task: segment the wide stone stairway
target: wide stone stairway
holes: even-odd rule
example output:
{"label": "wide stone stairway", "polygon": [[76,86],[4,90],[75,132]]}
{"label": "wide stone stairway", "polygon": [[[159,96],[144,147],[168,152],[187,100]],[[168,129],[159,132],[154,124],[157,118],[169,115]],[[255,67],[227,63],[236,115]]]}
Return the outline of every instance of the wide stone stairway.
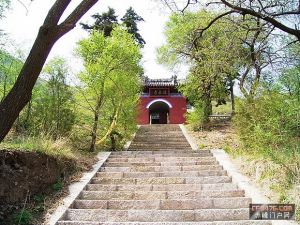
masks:
{"label": "wide stone stairway", "polygon": [[57,224],[62,225],[92,225],[133,224],[138,225],[159,224],[169,225],[173,224],[194,225],[272,225],[269,221],[249,221],[249,204],[252,200],[244,196],[244,191],[239,189],[215,159],[210,151],[193,151],[178,125],[147,125],[140,128],[128,150],[120,152],[112,152],[100,170],[91,181]]}

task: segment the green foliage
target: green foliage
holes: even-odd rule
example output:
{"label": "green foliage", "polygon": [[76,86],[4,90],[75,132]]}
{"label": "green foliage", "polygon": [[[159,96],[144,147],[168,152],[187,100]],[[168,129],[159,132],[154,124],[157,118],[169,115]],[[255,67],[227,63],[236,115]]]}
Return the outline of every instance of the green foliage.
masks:
{"label": "green foliage", "polygon": [[124,16],[121,19],[126,27],[127,27],[129,33],[132,34],[137,42],[138,43],[142,46],[147,43],[145,41],[139,33],[138,27],[137,26],[137,22],[145,21],[144,20],[144,19],[136,13],[132,7],[130,7],[126,12]]}
{"label": "green foliage", "polygon": [[[112,143],[121,144],[129,137],[136,128],[136,109],[140,90],[139,75],[142,71],[139,65],[141,56],[139,47],[124,27],[116,27],[113,31],[110,37],[105,37],[102,32],[94,31],[87,39],[81,40],[78,44],[77,54],[84,60],[85,70],[79,74],[79,78],[83,85],[77,97],[77,102],[80,106],[80,116],[81,120],[77,122],[83,124],[77,128],[85,127],[87,133],[91,133],[91,145],[90,149],[94,149],[96,138],[99,144],[108,143],[110,139]],[[81,131],[83,137],[85,133]]]}
{"label": "green foliage", "polygon": [[0,143],[0,149],[16,149],[24,151],[34,151],[42,153],[53,156],[57,158],[67,158],[72,159],[76,158],[72,150],[72,146],[70,144],[67,139],[61,139],[53,140],[51,137],[41,134],[38,136],[22,136],[20,135],[11,139],[7,138],[5,141]]}
{"label": "green foliage", "polygon": [[276,163],[281,165],[296,176],[297,171],[300,167],[300,149],[298,143],[298,138],[300,134],[299,123],[299,119],[300,105],[297,99],[291,97],[277,92],[278,91],[265,91],[253,101],[239,100],[238,102],[236,114],[234,118],[234,123],[236,127],[244,149],[246,149],[248,154],[260,155],[269,159]]}
{"label": "green foliage", "polygon": [[13,214],[12,216],[13,222],[16,225],[29,225],[33,222],[34,218],[32,214],[29,210],[24,209],[24,210],[21,211]]}
{"label": "green foliage", "polygon": [[281,89],[285,90],[289,94],[292,96],[295,96],[298,100],[300,103],[300,65],[284,70],[280,77],[279,78],[279,84],[281,85]]}
{"label": "green foliage", "polygon": [[58,178],[56,182],[56,184],[55,182],[52,186],[52,189],[57,192],[61,191],[63,187],[63,182],[61,178]]}
{"label": "green foliage", "polygon": [[191,66],[185,84],[181,89],[188,98],[191,104],[196,105],[198,111],[197,115],[202,119],[199,122],[203,124],[208,122],[208,117],[212,112],[212,107],[211,102],[213,99],[224,102],[228,95],[228,84],[232,84],[238,73],[239,68],[244,56],[243,53],[244,48],[239,40],[241,32],[230,25],[229,18],[225,18],[221,19],[203,33],[199,34],[209,23],[216,15],[208,11],[200,11],[195,13],[187,12],[184,15],[180,14],[173,14],[167,24],[165,34],[167,38],[167,44],[161,47],[158,51],[158,57],[160,62],[171,66],[184,62],[188,62]]}
{"label": "green foliage", "polygon": [[102,13],[101,15],[97,13],[91,16],[95,19],[95,21],[93,25],[89,25],[84,23],[80,23],[83,29],[91,31],[95,30],[103,32],[104,36],[106,37],[110,36],[114,26],[118,25],[118,20],[116,14],[115,16],[115,11],[114,9],[109,7],[107,12]]}
{"label": "green foliage", "polygon": [[37,213],[43,212],[45,209],[45,198],[47,197],[41,194],[37,194],[39,195],[34,195],[32,198],[33,202],[34,200],[35,205],[33,209],[34,212]]}
{"label": "green foliage", "polygon": [[0,50],[0,101],[6,96],[12,87],[23,65],[23,63],[21,60],[7,52],[3,50]]}
{"label": "green foliage", "polygon": [[213,109],[212,107],[213,114],[226,115],[230,115],[232,112],[232,108],[230,107],[232,107],[230,102],[226,102],[226,104],[218,105],[217,107],[217,102],[213,101],[212,103]]}
{"label": "green foliage", "polygon": [[5,11],[8,9],[11,3],[11,0],[0,0],[0,18],[1,20],[4,16]]}
{"label": "green foliage", "polygon": [[68,73],[68,68],[64,59],[59,57],[55,57],[46,65],[43,71],[44,73],[44,78],[38,81],[34,89],[32,99],[21,115],[18,125],[24,129],[28,130],[30,134],[35,135],[43,133],[48,135],[56,139],[62,136],[67,136],[73,127],[75,120],[75,100],[73,96],[73,91],[71,87],[67,85],[66,80]]}
{"label": "green foliage", "polygon": [[[93,25],[89,25],[84,23],[81,23],[82,28],[91,32],[94,31],[103,32],[105,38],[111,36],[113,29],[119,25],[118,19],[116,15],[115,16],[115,11],[114,9],[109,7],[107,12],[105,12],[100,15],[101,14],[96,14],[92,15],[93,19],[95,19],[95,21]],[[137,25],[138,22],[144,21],[144,19],[136,13],[132,7],[130,7],[126,12],[124,16],[121,18],[122,24],[123,25],[127,28],[128,33],[130,33],[134,38],[136,42],[137,43],[141,46],[142,46],[146,43],[140,34]]]}
{"label": "green foliage", "polygon": [[187,114],[187,121],[192,127],[195,131],[203,128],[203,125],[206,121],[206,116],[204,114],[205,110],[202,108],[204,107],[202,103],[203,102],[197,102],[199,103],[195,103],[194,107],[194,111]]}

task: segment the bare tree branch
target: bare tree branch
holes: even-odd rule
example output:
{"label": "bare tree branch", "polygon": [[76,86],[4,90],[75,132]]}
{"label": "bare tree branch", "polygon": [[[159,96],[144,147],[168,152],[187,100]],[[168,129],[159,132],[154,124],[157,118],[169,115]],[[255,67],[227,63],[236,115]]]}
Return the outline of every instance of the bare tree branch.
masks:
{"label": "bare tree branch", "polygon": [[242,6],[237,6],[232,4],[225,0],[219,0],[225,5],[239,13],[243,15],[247,15],[245,14],[251,15],[255,17],[263,20],[268,22],[277,28],[285,32],[295,36],[297,37],[298,41],[300,41],[300,31],[297,29],[293,29],[287,26],[275,19],[270,16],[261,14],[260,12],[257,12],[251,9],[240,7]]}

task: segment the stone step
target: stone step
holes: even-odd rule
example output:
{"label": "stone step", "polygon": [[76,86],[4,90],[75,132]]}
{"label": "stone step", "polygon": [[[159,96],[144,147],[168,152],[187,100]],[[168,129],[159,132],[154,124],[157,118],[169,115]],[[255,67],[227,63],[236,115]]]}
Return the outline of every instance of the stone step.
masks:
{"label": "stone step", "polygon": [[84,221],[92,221],[115,222],[125,222],[123,221],[133,222],[137,221],[142,222],[179,222],[202,221],[212,221],[235,220],[247,220],[249,217],[249,208],[242,208],[240,209],[212,209],[190,210],[112,210],[90,209],[69,209],[66,214],[65,220]]}
{"label": "stone step", "polygon": [[188,142],[185,137],[179,136],[175,137],[171,136],[162,136],[149,135],[145,136],[138,136],[133,139],[132,143],[161,143],[166,142],[171,144],[171,142],[174,143],[188,143]]}
{"label": "stone step", "polygon": [[212,198],[235,197],[244,197],[244,190],[202,190],[200,191],[147,191],[149,192],[141,191],[82,191],[81,196],[80,194],[80,199],[91,200],[147,200],[151,200],[170,199],[174,200],[183,199],[195,199],[207,197],[208,198]]}
{"label": "stone step", "polygon": [[164,140],[144,140],[142,141],[138,140],[134,140],[131,144],[131,146],[150,146],[150,145],[154,147],[159,147],[168,146],[172,147],[173,146],[179,146],[186,147],[184,146],[190,147],[189,143],[185,140],[180,141]]}
{"label": "stone step", "polygon": [[249,221],[249,205],[252,199],[245,197],[244,191],[239,189],[237,185],[232,183],[232,179],[218,162],[210,151],[193,150],[186,139],[178,125],[148,125],[141,126],[127,151],[113,152],[89,183],[80,194],[64,216],[63,220],[56,224],[61,225],[192,225],[271,225],[270,221]]}
{"label": "stone step", "polygon": [[148,150],[155,151],[160,151],[162,150],[167,151],[171,151],[169,152],[175,151],[188,152],[192,150],[192,148],[191,147],[187,148],[177,147],[172,147],[168,148],[167,146],[163,148],[151,147],[129,147],[128,150],[131,151],[150,151]]}
{"label": "stone step", "polygon": [[136,136],[144,136],[148,134],[151,134],[156,136],[160,136],[173,135],[173,137],[175,136],[179,136],[184,137],[183,133],[180,131],[175,130],[171,130],[167,131],[168,130],[163,131],[157,130],[139,130],[136,134]]}
{"label": "stone step", "polygon": [[188,143],[184,144],[169,144],[163,143],[159,144],[145,143],[141,144],[137,143],[134,143],[130,145],[130,148],[137,149],[139,148],[144,149],[163,149],[191,149],[191,147]]}
{"label": "stone step", "polygon": [[145,166],[160,166],[164,167],[173,166],[185,166],[204,165],[219,165],[217,161],[212,160],[208,161],[203,161],[199,160],[195,161],[171,162],[112,162],[108,160],[107,160],[104,165],[107,167],[126,167]]}
{"label": "stone step", "polygon": [[141,132],[135,136],[134,140],[138,138],[148,138],[149,141],[149,138],[167,138],[165,139],[170,138],[170,139],[173,138],[180,138],[185,139],[185,136],[183,134],[176,132],[171,132],[173,133],[167,132],[165,132],[162,134],[155,132]]}
{"label": "stone step", "polygon": [[144,137],[140,136],[136,136],[133,142],[136,143],[154,143],[158,142],[159,143],[163,142],[168,143],[188,143],[185,137],[178,137],[174,138],[168,137],[160,137],[156,136],[155,138]]}
{"label": "stone step", "polygon": [[160,146],[155,146],[151,144],[141,145],[137,145],[131,144],[133,145],[130,145],[129,149],[138,149],[145,150],[160,151],[161,149],[168,150],[190,150],[192,149],[190,145],[173,145],[173,146],[165,144],[164,146],[164,144]]}
{"label": "stone step", "polygon": [[172,145],[177,144],[183,144],[181,145],[189,144],[189,142],[184,138],[186,137],[176,137],[176,139],[172,139],[169,137],[160,137],[149,135],[147,136],[149,137],[137,137],[133,140],[131,144],[162,144],[164,143]]}
{"label": "stone step", "polygon": [[224,221],[204,222],[118,222],[118,224],[117,224],[113,222],[101,222],[81,221],[59,221],[57,225],[272,225],[272,221],[263,221],[255,220],[257,221],[249,220],[240,220],[238,221]]}
{"label": "stone step", "polygon": [[212,176],[223,176],[227,175],[227,172],[223,170],[207,170],[205,171],[188,171],[158,172],[98,172],[96,176],[98,177],[107,178],[134,178],[153,177],[191,177]]}
{"label": "stone step", "polygon": [[208,176],[206,177],[192,177],[188,178],[176,177],[167,177],[145,178],[98,178],[96,177],[92,178],[91,183],[94,184],[120,184],[125,185],[123,184],[133,185],[137,185],[158,184],[160,185],[165,184],[206,184],[225,183],[229,183],[232,181],[231,177],[227,176]]}
{"label": "stone step", "polygon": [[101,167],[99,171],[112,172],[156,172],[181,171],[194,171],[213,170],[221,170],[224,168],[220,165],[189,165],[187,166],[145,166],[125,167]]}
{"label": "stone step", "polygon": [[108,156],[111,158],[119,158],[117,159],[124,158],[154,158],[159,157],[157,158],[168,157],[213,157],[213,154],[211,153],[194,153],[188,154],[190,153],[185,154],[183,153],[173,154],[169,153],[171,154],[164,153],[166,154],[142,154],[138,153],[139,154],[121,154],[119,155],[115,154]]}
{"label": "stone step", "polygon": [[140,127],[139,132],[140,134],[140,132],[155,131],[172,131],[181,132],[181,130],[179,126],[178,125],[176,126],[171,126],[173,127],[163,125],[165,126],[150,125],[152,126],[144,127]]}
{"label": "stone step", "polygon": [[171,155],[169,154],[174,154],[175,157],[177,153],[178,154],[200,154],[211,153],[211,151],[207,150],[191,150],[187,152],[177,151],[169,152],[171,151],[143,151],[139,152],[133,151],[119,151],[111,152],[111,155],[129,155],[133,154],[134,155],[139,154],[144,155],[154,155],[154,156],[158,154],[166,154]]}
{"label": "stone step", "polygon": [[123,200],[76,200],[74,203],[72,208],[77,209],[105,209],[124,210],[128,209],[159,210],[174,210],[178,209],[185,210],[210,209],[225,209],[247,208],[251,202],[251,198],[239,197],[235,197],[233,198],[204,198],[181,200],[183,199],[177,200]]}
{"label": "stone step", "polygon": [[181,184],[159,185],[126,185],[113,184],[109,185],[97,184],[89,184],[87,185],[85,190],[92,191],[127,191],[131,190],[142,191],[184,191],[188,190],[192,191],[209,190],[236,190],[238,189],[237,185],[236,185],[232,183],[216,183],[214,184]]}
{"label": "stone step", "polygon": [[167,130],[176,130],[180,131],[182,129],[178,126],[180,125],[174,124],[153,124],[151,125],[142,125],[140,128],[140,130],[151,130],[155,129],[156,130],[160,129]]}
{"label": "stone step", "polygon": [[176,146],[183,147],[190,147],[189,143],[187,141],[181,142],[172,142],[168,141],[170,142],[162,141],[154,141],[150,142],[135,142],[131,143],[131,146],[140,146],[145,147],[143,146],[161,147],[165,146],[172,147]]}
{"label": "stone step", "polygon": [[204,151],[192,152],[193,151],[187,152],[180,152],[182,151],[176,152],[166,152],[154,151],[142,152],[130,151],[125,151],[123,152],[112,152],[110,155],[110,157],[122,158],[123,157],[183,157],[181,156],[187,157],[200,156],[198,157],[205,156],[210,156],[214,155],[212,153],[208,151]]}
{"label": "stone step", "polygon": [[148,157],[130,158],[131,157],[123,158],[113,158],[109,157],[106,162],[127,162],[142,163],[147,162],[145,163],[156,162],[186,162],[184,161],[193,162],[216,162],[216,159],[212,156],[203,156],[201,157],[151,157],[153,158]]}

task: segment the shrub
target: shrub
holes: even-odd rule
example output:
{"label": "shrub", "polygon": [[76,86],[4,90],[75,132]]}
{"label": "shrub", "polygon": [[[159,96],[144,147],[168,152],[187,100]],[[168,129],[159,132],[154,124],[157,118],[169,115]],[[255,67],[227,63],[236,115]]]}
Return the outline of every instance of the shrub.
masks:
{"label": "shrub", "polygon": [[33,221],[33,216],[30,211],[29,211],[25,209],[26,210],[23,210],[19,212],[12,215],[13,223],[16,225],[30,225]]}
{"label": "shrub", "polygon": [[202,104],[195,104],[194,109],[195,110],[187,114],[187,122],[191,125],[193,130],[195,131],[203,128],[204,123],[205,125],[206,119],[204,113],[204,108],[203,110]]}
{"label": "shrub", "polygon": [[300,154],[300,149],[298,144],[300,132],[299,120],[300,104],[296,99],[274,91],[263,92],[261,96],[253,100],[238,100],[236,114],[233,120],[239,136],[243,148],[246,149],[248,154],[263,156],[283,166],[283,168],[295,175],[300,166],[299,156]]}

